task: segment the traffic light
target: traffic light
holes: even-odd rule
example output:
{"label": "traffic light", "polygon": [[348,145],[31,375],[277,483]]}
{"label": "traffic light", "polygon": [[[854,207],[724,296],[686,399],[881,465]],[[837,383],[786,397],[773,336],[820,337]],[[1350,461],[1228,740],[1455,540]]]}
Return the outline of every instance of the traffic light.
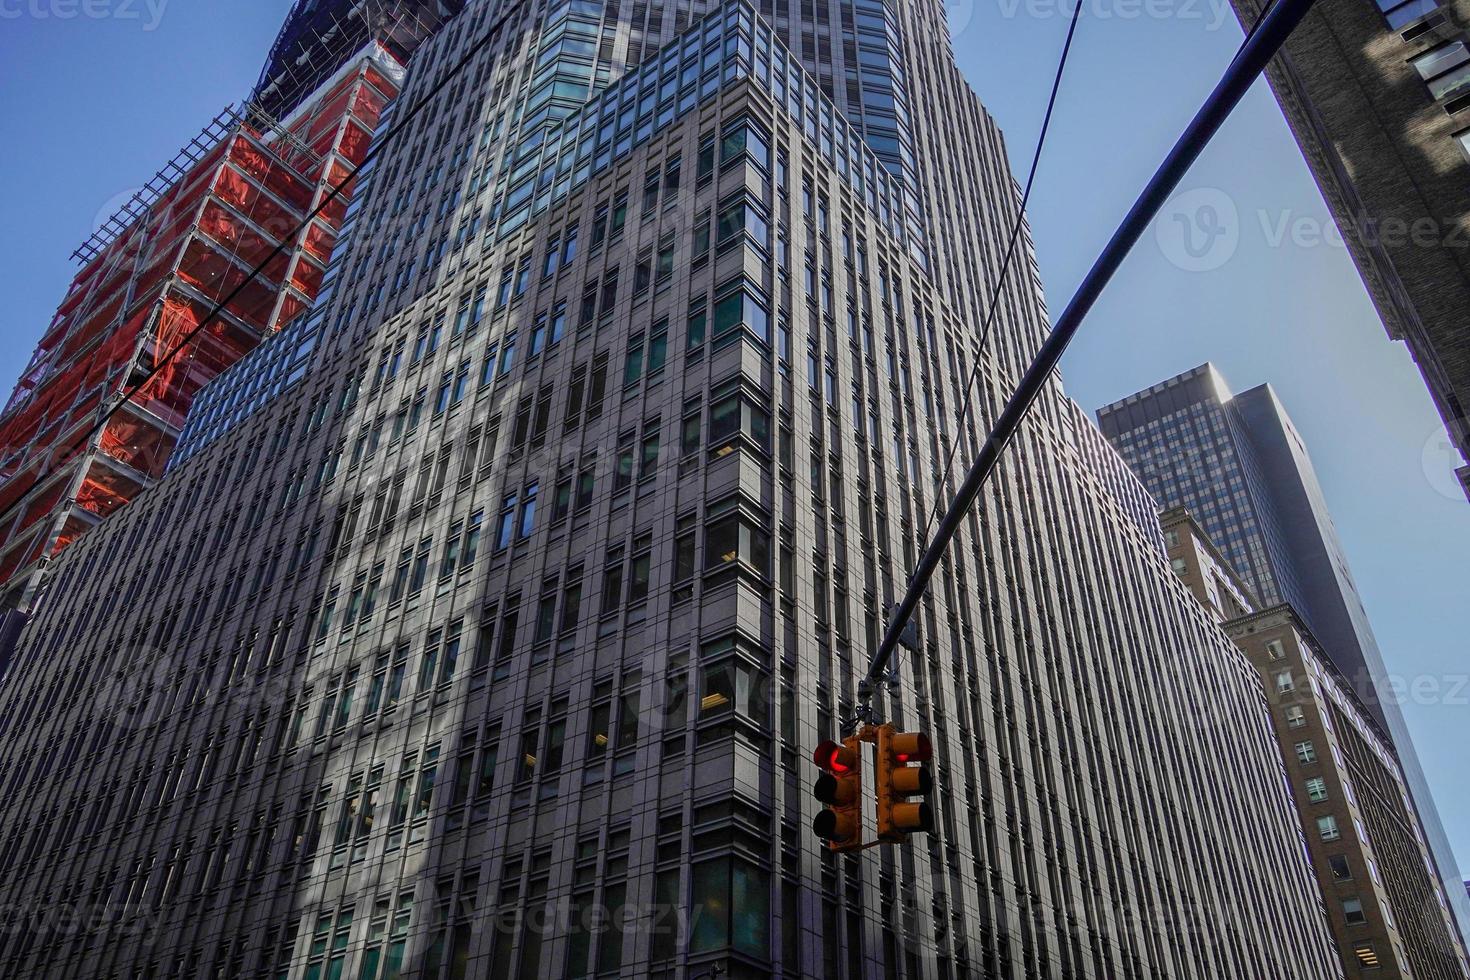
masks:
{"label": "traffic light", "polygon": [[902,841],[908,834],[933,830],[932,808],[924,798],[932,791],[932,779],[928,765],[932,757],[932,746],[927,736],[920,733],[897,733],[891,725],[882,725],[877,728],[877,757],[875,771],[877,803],[877,828],[879,840]]}
{"label": "traffic light", "polygon": [[814,787],[814,795],[825,807],[814,819],[812,826],[817,836],[827,841],[829,849],[839,852],[861,848],[862,818],[862,744],[858,737],[850,737],[840,742],[826,740],[819,745],[814,754],[814,763],[823,770]]}

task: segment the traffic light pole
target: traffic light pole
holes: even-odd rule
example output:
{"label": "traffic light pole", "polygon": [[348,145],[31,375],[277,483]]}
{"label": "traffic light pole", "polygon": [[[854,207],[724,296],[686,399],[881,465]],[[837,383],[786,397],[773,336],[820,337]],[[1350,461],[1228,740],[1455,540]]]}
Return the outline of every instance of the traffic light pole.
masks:
{"label": "traffic light pole", "polygon": [[910,578],[859,689],[858,721],[872,719],[871,700],[876,684],[884,678],[888,664],[948,546],[976,497],[1099,295],[1210,140],[1311,7],[1315,0],[1275,0],[1259,19],[1221,79],[1133,205],[1046,338],[1001,413]]}

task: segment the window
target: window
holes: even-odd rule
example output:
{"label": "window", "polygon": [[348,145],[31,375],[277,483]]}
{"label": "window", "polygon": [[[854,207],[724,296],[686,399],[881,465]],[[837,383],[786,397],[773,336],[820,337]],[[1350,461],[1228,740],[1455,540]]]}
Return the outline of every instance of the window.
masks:
{"label": "window", "polygon": [[1349,863],[1347,857],[1343,855],[1333,855],[1328,857],[1329,868],[1335,881],[1350,880],[1352,876]]}
{"label": "window", "polygon": [[610,743],[610,737],[611,707],[610,703],[605,702],[593,706],[591,712],[587,752],[588,758],[595,758],[605,753]]}
{"label": "window", "polygon": [[723,456],[734,450],[741,440],[765,452],[770,452],[770,413],[750,396],[739,391],[720,397],[718,390],[712,398],[710,412],[710,433],[709,438],[712,455]]}
{"label": "window", "polygon": [[641,380],[644,366],[644,338],[642,334],[631,337],[625,358],[624,385],[632,385]]}
{"label": "window", "polygon": [[439,577],[442,582],[452,577],[458,565],[461,542],[461,536],[463,532],[463,521],[456,521],[450,528],[441,562]]}
{"label": "window", "polygon": [[1454,41],[1434,48],[1413,58],[1411,64],[1427,84],[1434,99],[1443,99],[1459,93],[1470,83],[1470,52],[1463,41]]}
{"label": "window", "polygon": [[1324,802],[1328,799],[1328,795],[1325,784],[1325,779],[1318,777],[1313,777],[1306,781],[1305,786],[1308,798],[1311,802],[1316,803]]}
{"label": "window", "polygon": [[582,584],[580,580],[581,568],[579,565],[574,571],[579,580],[568,583],[563,594],[561,615],[558,630],[564,634],[573,632],[577,627],[580,617],[580,610],[582,594]]}
{"label": "window", "polygon": [[706,912],[692,926],[689,941],[691,954],[730,948],[756,956],[769,956],[769,874],[757,867],[737,858],[725,857],[696,864],[692,871],[691,903]]}
{"label": "window", "polygon": [[1266,644],[1265,648],[1267,656],[1270,660],[1281,660],[1285,655],[1284,643],[1279,639],[1273,639]]}
{"label": "window", "polygon": [[521,539],[529,538],[534,530],[538,488],[539,484],[534,482],[525,489],[520,511],[519,534]]}
{"label": "window", "polygon": [[1305,726],[1306,720],[1304,709],[1298,706],[1288,706],[1285,711],[1285,716],[1288,726],[1292,728],[1297,728]]}
{"label": "window", "polygon": [[686,345],[688,349],[693,349],[702,345],[705,339],[707,320],[706,308],[704,297],[700,297],[691,302],[688,313],[686,337]]}
{"label": "window", "polygon": [[[533,643],[539,644],[548,642],[552,639],[555,627],[555,610],[556,598],[555,591],[543,593],[538,603],[533,636]],[[550,584],[554,589],[554,581]]]}
{"label": "window", "polygon": [[499,364],[498,377],[505,377],[513,369],[517,336],[513,333],[505,339],[500,357]]}
{"label": "window", "polygon": [[712,133],[701,137],[697,152],[696,173],[696,184],[702,184],[711,179],[713,175],[715,161],[716,139]]}
{"label": "window", "polygon": [[1275,679],[1276,689],[1278,693],[1284,693],[1293,691],[1295,687],[1291,670],[1277,672]]}
{"label": "window", "polygon": [[717,341],[742,327],[752,336],[764,343],[769,342],[769,314],[749,286],[743,286],[717,299],[714,309],[712,337]]}
{"label": "window", "polygon": [[747,120],[742,120],[724,130],[720,143],[720,162],[722,167],[744,154],[764,169],[768,169],[770,165],[770,154],[767,136]]}
{"label": "window", "polygon": [[733,713],[752,722],[764,730],[769,720],[765,679],[763,670],[737,658],[727,658],[721,662],[704,665],[702,669],[701,697],[699,707],[701,721]]}
{"label": "window", "polygon": [[648,596],[651,576],[651,552],[645,550],[633,556],[630,565],[628,604],[632,605],[646,601]]}
{"label": "window", "polygon": [[1345,898],[1342,902],[1343,913],[1346,922],[1351,925],[1363,924],[1367,921],[1360,898]]}
{"label": "window", "polygon": [[660,454],[661,438],[656,423],[651,423],[649,427],[645,429],[645,434],[641,446],[641,453],[639,473],[639,479],[645,479],[650,478],[656,474]]}
{"label": "window", "polygon": [[528,357],[534,357],[540,354],[544,347],[546,342],[548,323],[547,315],[543,313],[537,317],[531,333],[528,350]]}
{"label": "window", "polygon": [[[701,444],[702,431],[700,415],[697,410],[693,414],[686,416],[681,423],[680,434],[680,456],[689,456],[698,450]],[[698,404],[696,399],[694,405]]]}
{"label": "window", "polygon": [[674,582],[679,582],[687,580],[693,576],[695,569],[695,534],[692,529],[685,532],[681,532],[675,542]]}
{"label": "window", "polygon": [[1187,562],[1182,558],[1174,557],[1171,561],[1171,566],[1176,575],[1184,576],[1188,570]]}
{"label": "window", "polygon": [[649,336],[646,366],[647,375],[651,379],[661,376],[667,359],[667,318],[655,324]]}
{"label": "window", "polygon": [[765,575],[769,573],[770,550],[770,533],[752,518],[742,513],[735,513],[709,523],[706,528],[705,567],[709,570],[740,562]]}
{"label": "window", "polygon": [[1340,838],[1340,833],[1334,816],[1330,815],[1326,815],[1316,819],[1320,838],[1324,841],[1332,841]]}
{"label": "window", "polygon": [[1306,765],[1315,763],[1317,759],[1314,743],[1309,740],[1300,741],[1295,744],[1295,752],[1298,759],[1301,764]]}
{"label": "window", "polygon": [[561,264],[563,268],[572,263],[577,254],[578,234],[578,226],[572,225],[563,236]]}
{"label": "window", "polygon": [[473,512],[466,525],[461,552],[460,567],[463,572],[473,566],[477,555],[483,520],[483,510]]}
{"label": "window", "polygon": [[609,224],[609,237],[615,239],[621,235],[625,225],[628,207],[628,195],[626,191],[622,191],[614,197]]}
{"label": "window", "polygon": [[517,497],[514,493],[506,497],[497,522],[495,544],[497,550],[506,548],[510,545],[514,532]]}
{"label": "window", "polygon": [[615,465],[614,482],[614,491],[620,491],[629,487],[633,480],[635,460],[635,452],[633,442],[634,434],[630,432],[625,434],[621,440]]}
{"label": "window", "polygon": [[743,232],[752,240],[763,249],[769,248],[769,226],[767,220],[755,204],[741,195],[721,206],[716,219],[716,242],[722,246]]}

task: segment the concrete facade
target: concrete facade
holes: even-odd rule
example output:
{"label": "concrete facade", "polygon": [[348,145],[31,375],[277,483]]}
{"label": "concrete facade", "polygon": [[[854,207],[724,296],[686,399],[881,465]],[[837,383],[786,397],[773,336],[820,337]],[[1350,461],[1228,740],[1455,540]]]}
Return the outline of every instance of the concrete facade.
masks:
{"label": "concrete facade", "polygon": [[1260,672],[1263,689],[1272,709],[1272,724],[1301,821],[1305,844],[1315,869],[1346,977],[1470,977],[1445,888],[1440,881],[1392,743],[1289,605],[1257,611],[1200,528],[1181,508],[1160,515],[1169,555],[1176,574],[1202,604],[1211,609]]}
{"label": "concrete facade", "polygon": [[[1390,336],[1406,343],[1443,418],[1449,439],[1462,461],[1470,461],[1470,334],[1464,327],[1464,311],[1470,303],[1470,95],[1464,69],[1470,2],[1321,0],[1307,16],[1267,71],[1272,87]],[[1252,0],[1235,0],[1243,24],[1255,21],[1260,5]],[[1462,487],[1470,494],[1470,466],[1460,465],[1455,473]]]}

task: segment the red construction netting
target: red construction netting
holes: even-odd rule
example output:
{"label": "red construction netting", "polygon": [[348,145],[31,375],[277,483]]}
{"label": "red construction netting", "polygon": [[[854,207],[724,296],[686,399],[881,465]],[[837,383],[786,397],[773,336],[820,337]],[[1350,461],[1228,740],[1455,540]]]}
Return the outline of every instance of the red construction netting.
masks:
{"label": "red construction netting", "polygon": [[288,236],[298,227],[304,215],[290,210],[263,192],[244,176],[228,167],[222,168],[214,189],[215,195],[256,226],[265,234],[278,241]]}
{"label": "red construction netting", "polygon": [[355,94],[351,111],[352,115],[364,122],[369,130],[375,129],[379,123],[382,112],[391,98],[367,84],[359,86]]}
{"label": "red construction netting", "polygon": [[291,277],[291,285],[310,298],[314,298],[317,294],[324,276],[324,269],[312,262],[308,257],[303,254],[299,257]]}
{"label": "red construction netting", "polygon": [[19,535],[32,526],[39,520],[49,515],[55,505],[64,494],[69,483],[68,479],[58,479],[47,490],[33,498],[27,505],[17,526],[15,533]]}
{"label": "red construction netting", "polygon": [[303,245],[304,250],[323,263],[329,263],[337,238],[335,232],[319,221],[314,221],[307,229]]}
{"label": "red construction netting", "polygon": [[206,317],[210,307],[182,294],[170,294],[165,300],[150,348],[151,364],[164,365],[153,378],[140,389],[134,400],[139,407],[160,417],[170,426],[180,428],[193,399],[201,387],[257,345],[259,336],[247,335],[229,322],[219,318],[212,320],[189,341],[182,340]]}
{"label": "red construction netting", "polygon": [[99,446],[102,452],[146,476],[161,476],[175,442],[153,423],[125,410],[114,416],[100,435]]}
{"label": "red construction netting", "polygon": [[267,187],[289,205],[304,212],[309,206],[314,190],[314,183],[297,173],[272,154],[242,136],[234,140],[230,159],[258,183]]}
{"label": "red construction netting", "polygon": [[370,65],[364,70],[364,77],[367,82],[380,92],[386,95],[388,99],[395,98],[399,92],[398,86],[376,68]]}
{"label": "red construction netting", "polygon": [[156,362],[163,362],[154,375],[139,391],[136,397],[141,402],[152,400],[163,400],[181,367],[185,355],[184,351],[164,362],[164,358],[171,352],[182,346],[190,333],[199,326],[200,320],[192,305],[174,296],[165,297],[154,332]]}
{"label": "red construction netting", "polygon": [[138,481],[114,471],[106,465],[94,462],[88,469],[77,492],[76,500],[79,507],[98,516],[105,516],[126,503],[143,488]]}
{"label": "red construction netting", "polygon": [[221,301],[238,287],[243,287],[226,308],[229,312],[258,329],[263,329],[274,308],[278,285],[286,273],[289,253],[276,256],[259,276],[249,280],[250,268],[241,266],[203,239],[195,238],[189,244],[178,270],[178,277],[212,301]]}
{"label": "red construction netting", "polygon": [[0,582],[8,581],[17,569],[27,565],[39,558],[44,545],[45,535],[44,531],[37,531],[33,539],[18,544],[8,550],[0,560]]}
{"label": "red construction netting", "polygon": [[46,459],[43,454],[36,454],[36,457],[28,459],[27,464],[18,470],[0,489],[0,509],[7,509],[34,489],[37,478],[54,469],[63,467],[81,454],[82,449],[77,448],[53,462]]}
{"label": "red construction netting", "polygon": [[[89,529],[90,525],[81,518],[73,515],[68,517],[57,536],[56,540],[50,550],[50,556],[54,557],[60,553],[78,537]],[[36,553],[30,560],[39,557],[40,549],[44,542],[44,536],[37,541]]]}
{"label": "red construction netting", "polygon": [[200,230],[221,245],[223,249],[250,267],[254,267],[266,259],[279,243],[279,239],[266,237],[218,202],[211,200],[205,204],[199,223]]}
{"label": "red construction netting", "polygon": [[350,121],[346,125],[339,144],[339,152],[356,167],[360,165],[365,158],[372,141],[372,133],[354,122]]}
{"label": "red construction netting", "polygon": [[272,331],[278,331],[309,306],[308,302],[293,294],[287,293],[282,299],[281,309],[272,327]]}

